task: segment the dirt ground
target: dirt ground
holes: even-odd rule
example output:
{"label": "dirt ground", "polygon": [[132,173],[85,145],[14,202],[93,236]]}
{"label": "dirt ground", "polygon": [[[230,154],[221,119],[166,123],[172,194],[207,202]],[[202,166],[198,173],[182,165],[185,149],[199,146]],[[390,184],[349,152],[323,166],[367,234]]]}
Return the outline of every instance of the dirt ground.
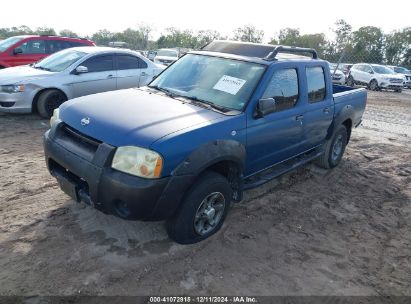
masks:
{"label": "dirt ground", "polygon": [[47,128],[47,122],[34,115],[0,115],[0,295],[219,295],[411,295],[411,93],[370,92],[363,125],[353,132],[351,141],[341,164],[338,168],[328,171],[309,165],[261,187],[246,193],[244,201],[233,207],[221,231],[209,239],[196,245],[184,246],[175,244],[168,239],[161,223],[128,222],[99,212],[70,200],[58,187],[56,182],[46,171],[42,147],[42,135]]}

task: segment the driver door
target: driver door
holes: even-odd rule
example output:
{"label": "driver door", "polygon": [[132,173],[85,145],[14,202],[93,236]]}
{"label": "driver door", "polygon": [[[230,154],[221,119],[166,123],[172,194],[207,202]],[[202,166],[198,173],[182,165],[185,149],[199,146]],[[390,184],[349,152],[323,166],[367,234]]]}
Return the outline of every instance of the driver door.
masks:
{"label": "driver door", "polygon": [[270,81],[261,98],[274,98],[277,104],[275,111],[262,117],[249,117],[247,124],[247,162],[246,175],[250,175],[303,152],[303,118],[304,108],[300,101],[300,93],[298,71],[297,67],[287,66],[274,71]]}
{"label": "driver door", "polygon": [[113,54],[104,54],[102,55],[96,55],[87,59],[78,65],[86,67],[88,71],[84,73],[77,74],[73,71],[71,88],[72,86],[73,97],[78,97],[102,92],[115,90],[117,89],[116,80],[116,71],[114,67],[114,63]]}

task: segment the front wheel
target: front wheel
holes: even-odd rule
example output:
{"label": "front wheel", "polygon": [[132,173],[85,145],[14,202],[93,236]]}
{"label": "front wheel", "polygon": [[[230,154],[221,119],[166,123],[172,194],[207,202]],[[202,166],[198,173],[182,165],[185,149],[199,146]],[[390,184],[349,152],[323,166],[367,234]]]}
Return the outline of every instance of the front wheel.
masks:
{"label": "front wheel", "polygon": [[402,92],[402,89],[396,89],[395,92],[400,93]]}
{"label": "front wheel", "polygon": [[371,82],[369,84],[369,89],[373,91],[377,91],[379,88],[378,84],[376,80],[371,80]]}
{"label": "front wheel", "polygon": [[345,126],[341,125],[327,142],[325,146],[325,150],[323,155],[317,160],[317,165],[323,168],[328,169],[336,167],[340,162],[344,153],[347,142],[347,130]]}
{"label": "front wheel", "polygon": [[40,116],[44,118],[49,118],[52,116],[54,109],[58,108],[61,104],[67,100],[67,99],[64,93],[58,90],[54,89],[50,89],[42,93],[39,97],[37,104],[37,110]]}
{"label": "front wheel", "polygon": [[348,86],[353,87],[354,87],[355,84],[354,79],[352,75],[349,75],[349,76],[346,82]]}
{"label": "front wheel", "polygon": [[209,171],[205,173],[199,178],[188,192],[179,209],[174,217],[166,222],[166,227],[169,237],[176,242],[182,244],[191,244],[196,243],[209,237],[218,231],[222,225],[230,207],[232,194],[232,190],[227,179],[218,173]]}

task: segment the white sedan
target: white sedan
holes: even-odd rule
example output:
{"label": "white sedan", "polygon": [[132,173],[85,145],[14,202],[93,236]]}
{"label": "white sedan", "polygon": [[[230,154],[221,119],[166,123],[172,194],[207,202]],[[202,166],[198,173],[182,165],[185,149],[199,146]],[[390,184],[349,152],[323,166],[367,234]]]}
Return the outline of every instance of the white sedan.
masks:
{"label": "white sedan", "polygon": [[78,97],[102,92],[144,86],[163,70],[165,66],[156,64],[134,51],[103,47],[75,47],[58,52],[32,65],[8,68],[0,70],[0,112],[25,113],[35,111],[44,117],[50,117],[55,109],[66,100]]}

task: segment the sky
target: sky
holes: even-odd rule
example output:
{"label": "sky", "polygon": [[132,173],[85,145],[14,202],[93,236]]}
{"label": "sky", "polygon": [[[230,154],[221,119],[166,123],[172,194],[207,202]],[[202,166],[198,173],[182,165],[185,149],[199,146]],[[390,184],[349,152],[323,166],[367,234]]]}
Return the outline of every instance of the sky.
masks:
{"label": "sky", "polygon": [[411,26],[411,0],[384,1],[356,0],[342,0],[338,1],[314,0],[272,1],[254,0],[243,1],[221,0],[204,0],[200,1],[174,0],[139,1],[135,0],[98,1],[74,0],[67,1],[45,0],[20,0],[18,4],[19,9],[10,9],[0,17],[0,27],[8,27],[26,25],[32,28],[45,26],[54,28],[58,31],[64,29],[70,29],[83,36],[90,35],[101,29],[107,29],[111,31],[122,31],[127,28],[144,24],[153,27],[152,39],[157,39],[166,27],[174,27],[196,31],[203,29],[212,29],[230,37],[234,29],[245,24],[252,24],[265,32],[264,40],[267,41],[282,29],[286,27],[299,28],[302,34],[322,32],[328,36],[332,35],[331,28],[337,19],[344,19],[356,29],[362,26],[370,25],[377,26],[387,33],[393,30]]}

